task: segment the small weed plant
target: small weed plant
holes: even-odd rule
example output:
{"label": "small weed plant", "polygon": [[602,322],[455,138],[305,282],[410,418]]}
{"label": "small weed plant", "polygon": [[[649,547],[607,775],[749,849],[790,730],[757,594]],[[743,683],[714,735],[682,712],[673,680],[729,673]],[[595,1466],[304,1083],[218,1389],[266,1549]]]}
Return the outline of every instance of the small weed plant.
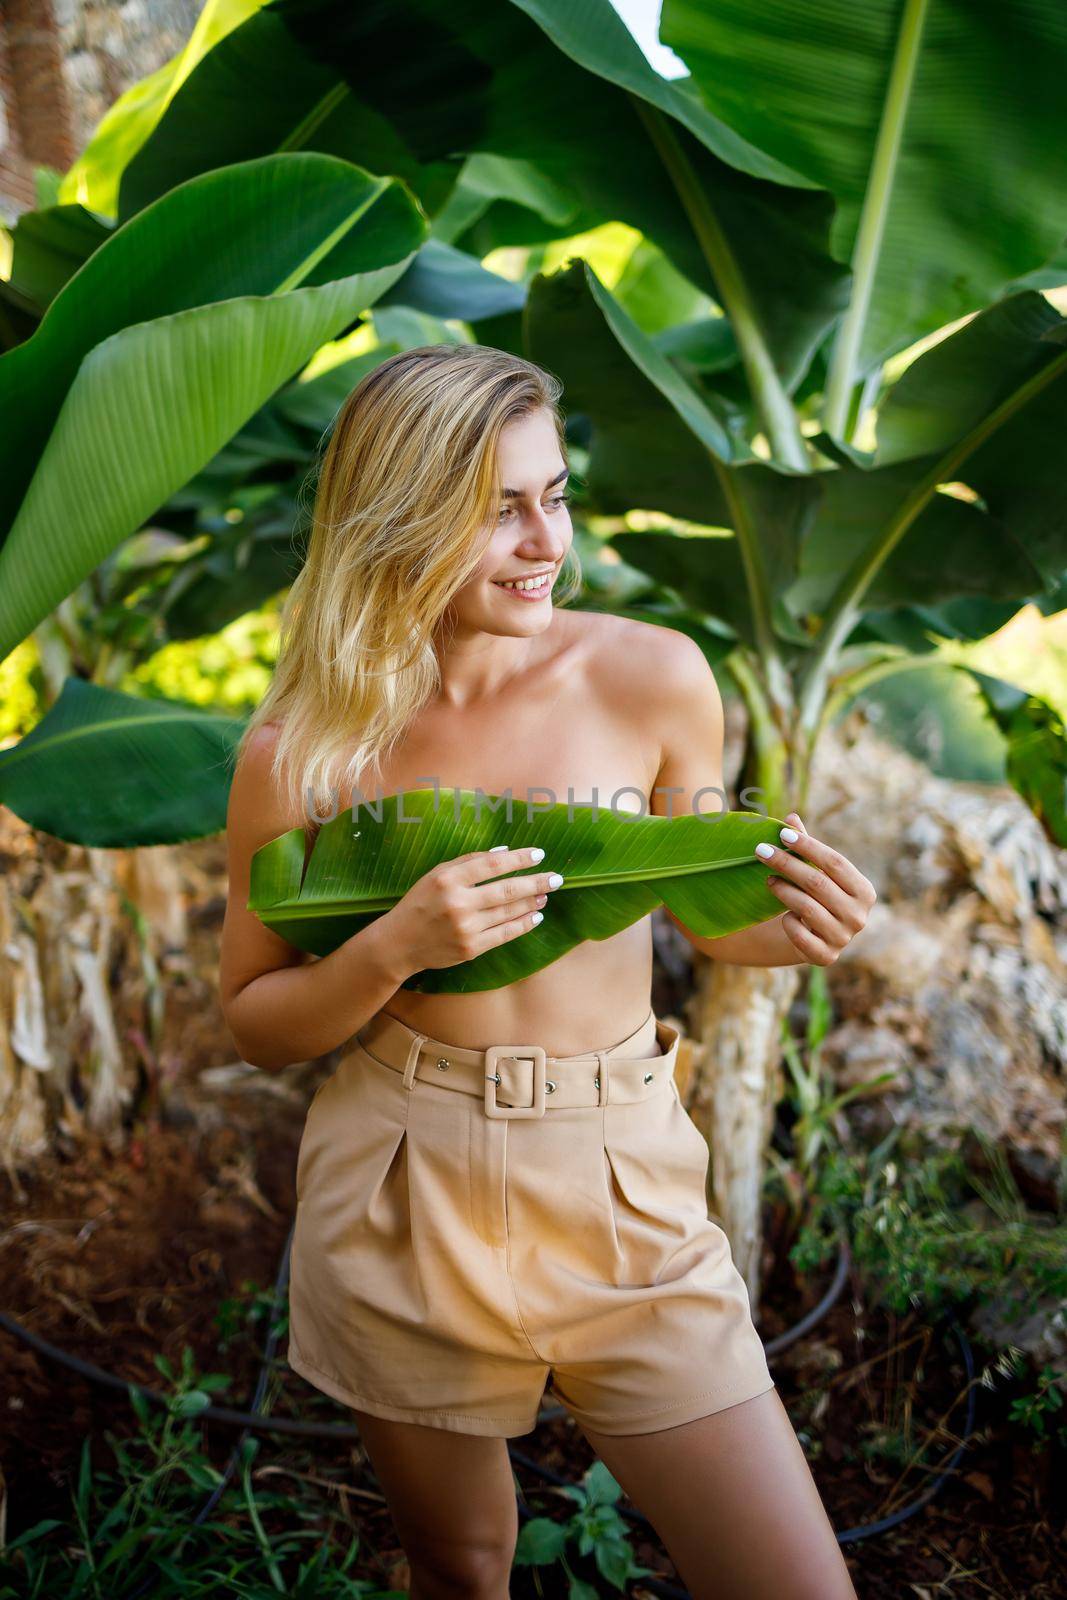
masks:
{"label": "small weed plant", "polygon": [[162,1354],[154,1361],[171,1387],[166,1407],[150,1402],[131,1386],[128,1391],[140,1428],[131,1438],[104,1431],[115,1467],[93,1463],[90,1438],[83,1440],[70,1520],[43,1519],[9,1540],[0,1551],[0,1600],[120,1600],[144,1593],[154,1600],[278,1600],[335,1600],[371,1596],[402,1600],[400,1594],[350,1574],[359,1552],[359,1539],[334,1509],[307,1494],[297,1472],[300,1493],[267,1492],[252,1476],[261,1441],[253,1435],[243,1440],[237,1469],[208,1518],[193,1521],[223,1477],[204,1452],[196,1419],[230,1381],[226,1374],[196,1374],[192,1348],[185,1347],[180,1374]]}
{"label": "small weed plant", "polygon": [[576,1503],[576,1510],[563,1522],[547,1517],[533,1517],[520,1528],[514,1562],[516,1566],[544,1567],[559,1563],[565,1575],[569,1600],[598,1600],[598,1590],[575,1572],[571,1563],[575,1554],[584,1557],[592,1556],[599,1574],[616,1589],[623,1591],[631,1579],[649,1574],[653,1570],[636,1563],[629,1540],[626,1522],[615,1507],[622,1488],[599,1459],[586,1471],[579,1484],[563,1486],[558,1492]]}
{"label": "small weed plant", "polygon": [[[917,1310],[932,1323],[951,1311],[963,1322],[981,1306],[995,1306],[997,1326],[1010,1327],[1044,1311],[1060,1317],[1067,1298],[1067,1218],[1028,1210],[1001,1149],[975,1130],[958,1131],[953,1144],[930,1149],[898,1126],[875,1149],[865,1152],[828,1151],[820,1167],[808,1216],[789,1254],[798,1272],[816,1271],[833,1253],[842,1229],[848,1234],[855,1266],[873,1302],[899,1314]],[[995,1377],[1034,1385],[1010,1403],[1010,1418],[1029,1432],[1036,1446],[1048,1438],[1067,1444],[1063,1412],[1064,1375],[1045,1363],[1037,1373],[1032,1362],[1005,1335],[981,1381],[992,1388]]]}

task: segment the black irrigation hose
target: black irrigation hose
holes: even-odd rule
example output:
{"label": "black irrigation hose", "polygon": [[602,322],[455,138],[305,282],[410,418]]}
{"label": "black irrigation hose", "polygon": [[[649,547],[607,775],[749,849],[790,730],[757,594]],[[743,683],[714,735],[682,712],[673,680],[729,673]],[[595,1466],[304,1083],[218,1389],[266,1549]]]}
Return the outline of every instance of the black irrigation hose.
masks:
{"label": "black irrigation hose", "polygon": [[847,1236],[842,1231],[839,1236],[838,1260],[832,1281],[822,1297],[813,1308],[789,1328],[764,1344],[765,1353],[770,1359],[779,1354],[816,1326],[828,1313],[843,1291],[848,1275],[851,1259]]}
{"label": "black irrigation hose", "polygon": [[961,1325],[952,1314],[945,1314],[937,1326],[946,1325],[956,1334],[963,1359],[967,1377],[967,1411],[961,1441],[925,1491],[913,1501],[895,1512],[873,1523],[859,1525],[836,1535],[839,1542],[852,1542],[884,1532],[913,1515],[933,1498],[947,1478],[951,1475],[970,1442],[974,1429],[976,1406],[975,1370],[972,1348]]}
{"label": "black irrigation hose", "polygon": [[[360,1439],[360,1430],[355,1425],[319,1423],[269,1417],[260,1410],[279,1336],[275,1319],[289,1275],[295,1220],[290,1228],[276,1280],[270,1315],[272,1322],[264,1348],[251,1412],[208,1404],[190,1420],[214,1420],[243,1428],[220,1480],[192,1523],[199,1525],[215,1507],[235,1467],[248,1432],[257,1431],[342,1440]],[[859,1525],[835,1534],[839,1543],[850,1543],[885,1532],[918,1512],[939,1492],[970,1442],[976,1415],[973,1350],[960,1323],[949,1313],[940,1320],[952,1328],[958,1339],[967,1375],[967,1412],[962,1440],[924,1492],[899,1510],[875,1522]],[[91,1381],[126,1392],[132,1388],[149,1400],[168,1405],[171,1397],[156,1389],[121,1378],[50,1343],[7,1314],[0,1311],[0,1325],[33,1348]],[[847,1278],[849,1259],[848,1244],[842,1236],[835,1276],[821,1300],[798,1322],[764,1346],[767,1356],[774,1357],[817,1324],[837,1301]],[[561,1486],[574,1487],[572,1481],[535,1461],[509,1443],[509,1458],[544,1480]],[[642,1585],[672,1600],[691,1600],[688,1590],[648,1575],[642,1578]],[[620,1515],[652,1528],[649,1517],[635,1508],[619,1507]],[[542,1408],[538,1422],[563,1413],[563,1407]],[[152,1577],[128,1598],[138,1600],[156,1580]],[[520,1489],[518,1495],[520,1516],[529,1518]]]}
{"label": "black irrigation hose", "polygon": [[[43,1338],[6,1313],[0,1312],[0,1326],[17,1336],[33,1349],[91,1381],[126,1393],[131,1388],[146,1399],[167,1406],[172,1398],[160,1390],[123,1378],[69,1353]],[[192,1420],[212,1420],[254,1431],[354,1441],[361,1436],[354,1425],[305,1422],[294,1419],[272,1417],[260,1412],[249,1412],[210,1404],[198,1412]],[[285,1258],[285,1280],[288,1275],[289,1246],[287,1242]]]}

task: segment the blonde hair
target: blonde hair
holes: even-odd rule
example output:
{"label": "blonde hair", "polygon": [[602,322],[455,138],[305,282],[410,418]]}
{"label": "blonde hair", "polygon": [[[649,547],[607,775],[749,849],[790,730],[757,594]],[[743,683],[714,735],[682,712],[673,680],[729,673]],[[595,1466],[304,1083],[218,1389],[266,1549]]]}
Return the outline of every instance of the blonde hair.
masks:
{"label": "blonde hair", "polygon": [[[305,560],[282,608],[279,658],[270,685],[250,718],[234,756],[238,758],[257,728],[272,720],[280,725],[270,775],[306,821],[336,812],[337,793],[360,774],[380,783],[382,761],[389,756],[414,716],[441,685],[440,669],[433,639],[453,596],[476,572],[495,524],[503,485],[497,461],[497,443],[505,425],[545,407],[551,413],[564,459],[569,466],[559,401],[563,386],[553,374],[510,352],[478,344],[437,344],[397,353],[366,374],[341,405],[320,463]],[[581,569],[572,545],[552,599],[563,605],[582,588]]]}

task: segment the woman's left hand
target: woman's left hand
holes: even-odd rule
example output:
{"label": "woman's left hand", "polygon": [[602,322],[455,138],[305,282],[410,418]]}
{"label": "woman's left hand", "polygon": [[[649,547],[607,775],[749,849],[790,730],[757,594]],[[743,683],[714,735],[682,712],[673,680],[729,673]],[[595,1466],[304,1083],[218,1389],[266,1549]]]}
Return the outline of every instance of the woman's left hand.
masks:
{"label": "woman's left hand", "polygon": [[806,832],[799,816],[793,811],[786,819],[796,837],[789,839],[784,829],[781,838],[788,849],[759,846],[756,852],[776,869],[767,881],[773,893],[789,907],[780,920],[784,932],[807,963],[829,967],[862,928],[877,897],[873,884],[843,855]]}

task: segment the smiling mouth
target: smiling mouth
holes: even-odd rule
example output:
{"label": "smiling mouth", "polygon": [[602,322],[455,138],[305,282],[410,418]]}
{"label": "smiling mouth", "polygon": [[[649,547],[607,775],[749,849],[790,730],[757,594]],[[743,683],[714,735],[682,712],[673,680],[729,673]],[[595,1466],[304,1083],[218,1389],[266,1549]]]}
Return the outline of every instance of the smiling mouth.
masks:
{"label": "smiling mouth", "polygon": [[495,586],[512,593],[535,595],[546,593],[551,588],[554,575],[550,572],[534,578],[509,581],[491,580]]}

